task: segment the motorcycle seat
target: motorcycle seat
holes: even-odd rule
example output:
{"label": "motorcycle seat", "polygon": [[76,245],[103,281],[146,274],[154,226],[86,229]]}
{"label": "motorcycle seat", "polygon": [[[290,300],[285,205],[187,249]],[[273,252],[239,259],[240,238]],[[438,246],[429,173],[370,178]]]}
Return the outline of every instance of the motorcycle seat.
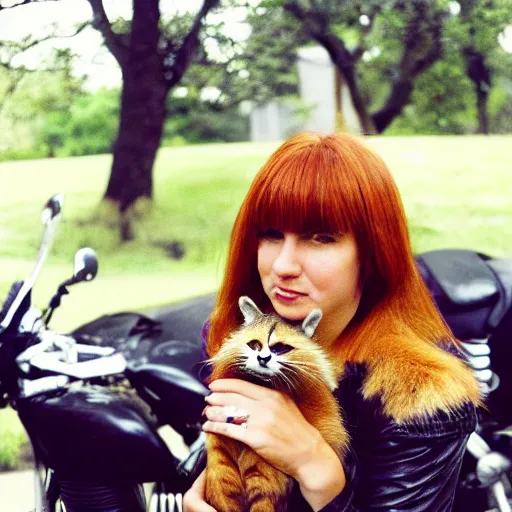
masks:
{"label": "motorcycle seat", "polygon": [[488,262],[488,257],[470,250],[454,249],[442,249],[426,252],[416,257],[417,266],[440,312],[456,337],[462,340],[476,340],[488,338],[492,329],[496,324],[496,319],[502,315],[503,307],[503,288],[492,266]]}
{"label": "motorcycle seat", "polygon": [[436,250],[424,253],[417,259],[421,259],[449,301],[458,308],[465,309],[497,301],[500,291],[495,275],[479,254],[468,250],[460,250],[449,249],[445,250]]}

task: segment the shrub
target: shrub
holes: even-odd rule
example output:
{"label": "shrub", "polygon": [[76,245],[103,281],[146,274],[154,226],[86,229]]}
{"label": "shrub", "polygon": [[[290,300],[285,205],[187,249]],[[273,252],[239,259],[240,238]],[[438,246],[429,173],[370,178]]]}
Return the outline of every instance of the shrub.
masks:
{"label": "shrub", "polygon": [[10,431],[3,432],[0,436],[0,470],[13,470],[17,468],[20,458],[21,451],[23,446],[27,441],[24,432],[18,432],[8,430]]}

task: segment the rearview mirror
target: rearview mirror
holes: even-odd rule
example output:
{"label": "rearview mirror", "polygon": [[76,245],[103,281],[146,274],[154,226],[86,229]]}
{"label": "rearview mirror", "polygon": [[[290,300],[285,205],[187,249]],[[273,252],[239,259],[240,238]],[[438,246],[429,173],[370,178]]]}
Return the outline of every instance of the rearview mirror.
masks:
{"label": "rearview mirror", "polygon": [[86,247],[87,248],[82,248],[77,251],[74,258],[74,274],[69,284],[74,284],[80,282],[93,280],[97,274],[98,268],[98,262],[96,254],[94,250]]}

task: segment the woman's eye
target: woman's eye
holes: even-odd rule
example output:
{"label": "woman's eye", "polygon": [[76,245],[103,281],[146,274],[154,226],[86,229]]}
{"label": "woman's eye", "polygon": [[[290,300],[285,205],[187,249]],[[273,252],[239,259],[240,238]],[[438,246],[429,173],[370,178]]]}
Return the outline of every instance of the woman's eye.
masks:
{"label": "woman's eye", "polygon": [[322,244],[326,244],[335,243],[337,240],[336,235],[327,233],[316,233],[312,235],[311,236],[311,240]]}
{"label": "woman's eye", "polygon": [[280,240],[284,238],[284,234],[280,231],[276,229],[272,228],[268,228],[264,230],[263,229],[260,235],[260,238],[270,240]]}
{"label": "woman's eye", "polygon": [[277,355],[281,355],[286,353],[289,352],[294,349],[294,347],[290,345],[288,345],[284,343],[278,342],[271,346],[270,349],[271,352]]}

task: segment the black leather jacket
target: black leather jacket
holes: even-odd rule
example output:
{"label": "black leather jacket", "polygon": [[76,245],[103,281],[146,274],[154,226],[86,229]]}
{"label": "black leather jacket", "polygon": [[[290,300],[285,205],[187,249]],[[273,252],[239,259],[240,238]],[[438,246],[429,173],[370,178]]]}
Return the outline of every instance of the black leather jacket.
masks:
{"label": "black leather jacket", "polygon": [[451,510],[466,444],[469,436],[476,426],[476,412],[473,404],[468,403],[450,415],[443,413],[410,424],[397,424],[391,419],[383,415],[380,399],[366,400],[362,397],[361,389],[365,373],[363,365],[348,365],[345,376],[336,392],[336,396],[344,411],[347,427],[350,433],[352,452],[347,459],[346,469],[347,477],[347,486],[333,501],[323,508],[321,512],[387,511],[442,512]]}

